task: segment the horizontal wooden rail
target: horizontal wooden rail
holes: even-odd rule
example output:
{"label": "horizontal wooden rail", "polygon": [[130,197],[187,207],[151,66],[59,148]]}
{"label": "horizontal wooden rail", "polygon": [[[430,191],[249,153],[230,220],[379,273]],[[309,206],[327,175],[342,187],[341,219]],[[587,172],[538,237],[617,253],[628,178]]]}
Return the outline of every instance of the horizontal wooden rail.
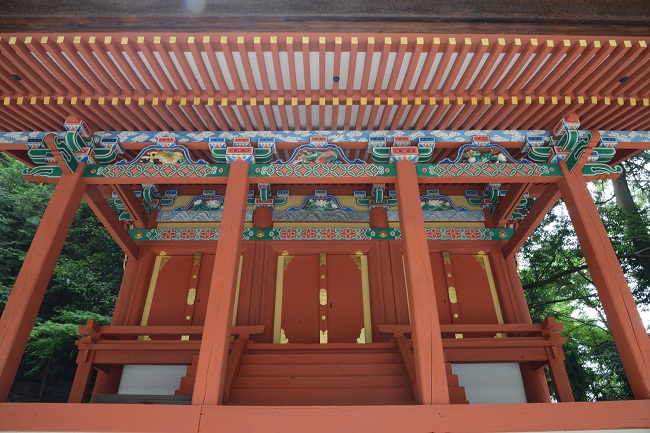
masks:
{"label": "horizontal wooden rail", "polygon": [[[528,334],[527,336],[531,336],[530,334],[537,334],[540,336],[545,336],[562,331],[564,324],[555,322],[553,318],[549,317],[543,323],[537,324],[452,324],[454,325],[444,324],[440,325],[442,334],[478,333],[493,334]],[[411,325],[384,325],[380,324],[378,327],[380,332],[390,334],[408,334],[412,333],[412,329]],[[507,335],[510,337],[515,335]]]}
{"label": "horizontal wooden rail", "polygon": [[[186,335],[193,336],[200,336],[203,332],[203,326],[103,326],[98,324],[93,320],[88,320],[87,324],[79,326],[78,330],[80,334],[89,336],[92,341],[96,341],[106,339],[114,339],[117,337],[129,337],[146,335],[150,337],[155,336],[159,337],[180,336]],[[231,326],[231,335],[256,335],[264,332],[265,325],[257,325],[253,326]]]}

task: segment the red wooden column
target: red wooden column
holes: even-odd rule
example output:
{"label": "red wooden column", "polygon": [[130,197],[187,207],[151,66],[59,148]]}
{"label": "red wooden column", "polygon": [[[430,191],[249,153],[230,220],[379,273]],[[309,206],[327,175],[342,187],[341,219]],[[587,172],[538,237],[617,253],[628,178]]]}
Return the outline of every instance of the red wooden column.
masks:
{"label": "red wooden column", "polygon": [[387,228],[389,225],[388,217],[386,208],[378,207],[370,209],[369,213],[370,215],[370,228]]}
{"label": "red wooden column", "polygon": [[401,234],[408,282],[409,300],[413,330],[413,340],[418,388],[417,392],[420,404],[442,404],[449,403],[449,396],[439,318],[434,293],[434,283],[422,211],[415,162],[402,160],[397,162],[397,195]]}
{"label": "red wooden column", "polygon": [[75,215],[85,190],[85,185],[81,179],[84,164],[80,164],[75,174],[64,173],[58,183],[18,275],[0,322],[0,401],[6,401],[46,289]]}
{"label": "red wooden column", "polygon": [[193,404],[222,404],[227,357],[230,340],[230,330],[242,242],[242,238],[249,186],[248,175],[249,163],[242,161],[236,161],[231,164],[226,191],[224,209],[221,223],[208,299],[206,320],[200,350],[192,401]]}
{"label": "red wooden column", "polygon": [[620,265],[605,228],[581,173],[577,171],[570,172],[563,161],[561,167],[563,176],[559,183],[562,198],[567,208],[601,302],[635,398],[640,399],[650,399],[650,341]]}
{"label": "red wooden column", "polygon": [[253,212],[253,227],[258,228],[273,228],[273,208],[269,207],[257,207]]}

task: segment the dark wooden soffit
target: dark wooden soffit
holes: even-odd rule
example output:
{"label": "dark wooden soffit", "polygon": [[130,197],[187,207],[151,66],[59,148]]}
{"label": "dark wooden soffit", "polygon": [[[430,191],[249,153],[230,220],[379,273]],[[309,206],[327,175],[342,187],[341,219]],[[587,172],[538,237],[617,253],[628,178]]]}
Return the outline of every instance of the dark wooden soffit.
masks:
{"label": "dark wooden soffit", "polygon": [[650,34],[650,8],[645,0],[510,0],[506,1],[470,0],[415,0],[405,1],[373,0],[324,1],[300,0],[272,1],[242,0],[141,0],[85,1],[63,0],[5,0],[0,3],[0,31],[9,32],[27,31],[60,32],[103,31],[240,31],[251,30],[264,31],[375,32],[379,31],[398,32],[548,34],[579,35],[643,36]]}

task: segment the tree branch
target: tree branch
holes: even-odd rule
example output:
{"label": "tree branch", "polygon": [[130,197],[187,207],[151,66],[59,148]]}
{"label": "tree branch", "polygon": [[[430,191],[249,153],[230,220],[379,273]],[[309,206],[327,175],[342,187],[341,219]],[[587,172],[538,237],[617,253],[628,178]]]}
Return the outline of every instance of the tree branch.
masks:
{"label": "tree branch", "polygon": [[575,273],[588,268],[589,267],[585,264],[578,266],[565,270],[550,277],[546,279],[523,285],[523,289],[526,290],[535,289],[533,288],[541,287],[554,282],[565,276]]}

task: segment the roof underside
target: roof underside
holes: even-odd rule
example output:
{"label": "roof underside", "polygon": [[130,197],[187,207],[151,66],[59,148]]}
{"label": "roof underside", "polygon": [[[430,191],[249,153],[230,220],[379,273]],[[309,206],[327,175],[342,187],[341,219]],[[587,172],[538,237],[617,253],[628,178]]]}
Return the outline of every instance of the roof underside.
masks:
{"label": "roof underside", "polygon": [[188,131],[402,129],[549,129],[563,115],[577,112],[585,129],[644,130],[649,129],[650,51],[644,38],[477,35],[359,34],[260,33],[240,32],[236,33],[84,34],[0,34],[0,89],[5,97],[0,108],[0,131],[61,130],[64,119],[70,114],[84,119],[96,130],[184,130]]}

